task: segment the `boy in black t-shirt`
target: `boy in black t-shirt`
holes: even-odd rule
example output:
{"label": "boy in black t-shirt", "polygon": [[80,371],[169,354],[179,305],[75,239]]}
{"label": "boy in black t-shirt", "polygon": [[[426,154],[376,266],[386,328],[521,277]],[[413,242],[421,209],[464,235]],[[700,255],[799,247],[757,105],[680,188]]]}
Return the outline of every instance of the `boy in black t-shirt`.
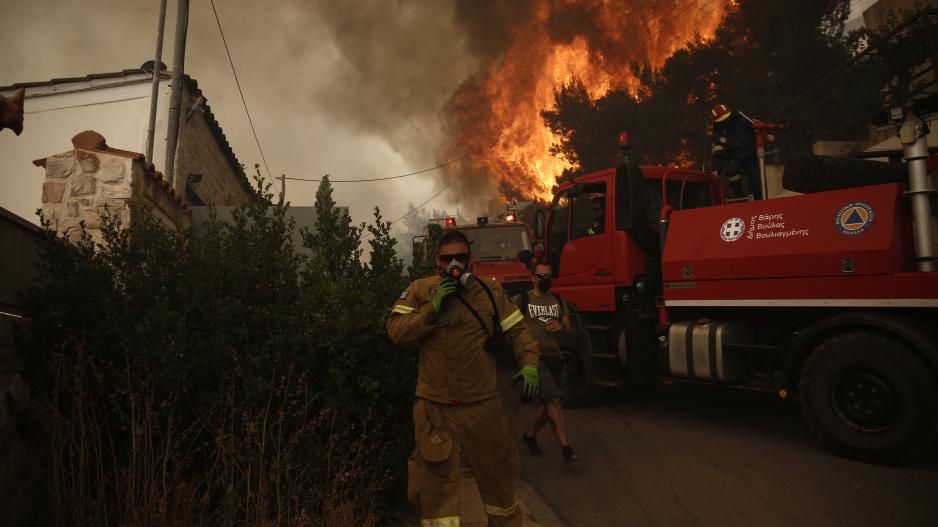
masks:
{"label": "boy in black t-shirt", "polygon": [[550,293],[551,267],[545,263],[538,263],[533,266],[531,277],[535,288],[527,294],[518,295],[513,299],[521,310],[528,328],[540,345],[540,361],[538,365],[540,381],[540,393],[541,404],[536,412],[534,420],[522,439],[532,455],[542,456],[543,452],[537,443],[536,435],[546,422],[551,422],[554,433],[561,445],[564,460],[568,463],[578,461],[579,457],[568,444],[562,404],[566,374],[560,349],[558,336],[562,333],[569,333],[572,328],[566,304],[558,295]]}

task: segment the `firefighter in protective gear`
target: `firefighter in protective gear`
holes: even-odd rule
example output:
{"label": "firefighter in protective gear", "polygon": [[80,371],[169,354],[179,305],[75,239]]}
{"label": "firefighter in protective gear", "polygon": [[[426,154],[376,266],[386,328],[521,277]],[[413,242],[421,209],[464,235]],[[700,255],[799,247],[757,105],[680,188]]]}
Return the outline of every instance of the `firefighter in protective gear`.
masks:
{"label": "firefighter in protective gear", "polygon": [[715,145],[720,145],[724,147],[727,164],[734,172],[739,174],[745,182],[746,195],[753,194],[756,199],[762,199],[761,192],[761,179],[755,141],[755,132],[751,121],[737,111],[733,111],[725,105],[719,103],[711,111],[712,124],[715,138]]}
{"label": "firefighter in protective gear", "polygon": [[[388,334],[397,345],[418,347],[419,363],[416,393],[417,399],[413,412],[416,447],[408,462],[408,499],[421,505],[421,527],[447,527],[459,525],[458,500],[460,454],[465,458],[477,482],[491,526],[521,527],[523,519],[513,484],[520,472],[518,450],[510,438],[504,409],[497,385],[495,353],[488,344],[496,333],[493,326],[497,324],[506,345],[511,348],[522,370],[517,376],[524,384],[523,389],[533,396],[537,390],[538,345],[523,323],[523,316],[498,283],[491,279],[466,280],[464,285],[456,285],[449,276],[431,276],[414,281],[394,304],[387,322]],[[449,231],[440,238],[436,260],[439,272],[457,263],[466,270],[472,269],[468,239],[460,231]]]}
{"label": "firefighter in protective gear", "polygon": [[726,147],[719,143],[712,147],[712,162],[713,172],[720,176],[725,183],[728,198],[743,198],[749,195],[748,185],[746,180],[739,169],[739,165],[737,161],[729,159]]}

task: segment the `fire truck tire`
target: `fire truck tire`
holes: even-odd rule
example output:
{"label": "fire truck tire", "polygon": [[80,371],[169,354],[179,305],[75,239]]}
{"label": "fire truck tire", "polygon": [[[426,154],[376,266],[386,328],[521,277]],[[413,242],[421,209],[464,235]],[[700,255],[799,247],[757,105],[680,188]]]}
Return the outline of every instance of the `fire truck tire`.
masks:
{"label": "fire truck tire", "polygon": [[563,358],[565,371],[564,400],[564,405],[570,408],[585,407],[590,405],[594,401],[595,391],[592,385],[587,381],[585,367],[579,353],[574,350],[562,348],[561,351]]}
{"label": "fire truck tire", "polygon": [[900,165],[880,162],[848,158],[805,154],[791,155],[786,161],[783,176],[783,187],[788,190],[801,193],[812,193],[886,183],[906,181],[906,174]]}
{"label": "fire truck tire", "polygon": [[921,457],[935,442],[938,435],[938,382],[929,364],[904,343],[880,333],[858,331],[835,336],[823,341],[807,359],[801,374],[799,389],[803,415],[820,442],[841,455],[865,461],[890,464],[903,464]]}

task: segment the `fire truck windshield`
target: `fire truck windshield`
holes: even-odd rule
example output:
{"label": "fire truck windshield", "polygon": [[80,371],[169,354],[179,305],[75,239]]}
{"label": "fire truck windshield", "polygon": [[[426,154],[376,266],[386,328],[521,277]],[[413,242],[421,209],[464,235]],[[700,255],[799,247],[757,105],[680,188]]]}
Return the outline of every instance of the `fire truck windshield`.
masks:
{"label": "fire truck windshield", "polygon": [[473,259],[477,261],[494,260],[514,260],[517,253],[522,250],[530,250],[531,246],[527,230],[523,225],[519,224],[515,226],[498,226],[462,229],[462,231],[470,240]]}

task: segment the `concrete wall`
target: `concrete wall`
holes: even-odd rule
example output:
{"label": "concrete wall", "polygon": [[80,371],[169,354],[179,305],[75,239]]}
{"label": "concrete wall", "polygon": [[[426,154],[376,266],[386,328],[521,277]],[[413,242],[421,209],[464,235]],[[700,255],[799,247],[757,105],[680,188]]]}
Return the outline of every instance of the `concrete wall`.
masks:
{"label": "concrete wall", "polygon": [[31,464],[30,456],[25,445],[16,432],[14,410],[16,406],[25,404],[29,396],[29,390],[21,376],[22,362],[14,351],[14,327],[26,324],[25,320],[21,318],[20,294],[30,286],[36,274],[35,264],[38,254],[41,232],[36,226],[4,209],[0,209],[0,269],[0,511],[3,511],[4,521],[15,523],[21,512],[28,508],[27,499],[29,495],[26,484]]}
{"label": "concrete wall", "polygon": [[[301,232],[304,227],[311,232],[316,232],[316,212],[313,206],[292,206],[287,209],[286,218],[295,222],[295,228],[291,234],[291,238],[298,254],[311,256],[313,252],[304,246]],[[234,223],[233,214],[236,207],[219,207],[197,206],[192,208],[192,236],[199,236],[205,231],[204,223],[209,220],[213,208],[220,222],[230,224]],[[344,207],[339,207],[347,214],[348,210]],[[272,206],[268,209],[272,211],[276,208]]]}
{"label": "concrete wall", "polygon": [[18,294],[31,284],[36,274],[34,263],[38,255],[38,241],[41,235],[40,229],[33,224],[0,207],[0,255],[4,255],[0,259],[0,311],[20,315]]}
{"label": "concrete wall", "polygon": [[913,10],[922,7],[938,7],[938,0],[879,0],[874,4],[863,12],[863,17],[866,27],[871,30],[876,30],[886,23],[891,12],[895,12],[898,15],[900,11]]}

